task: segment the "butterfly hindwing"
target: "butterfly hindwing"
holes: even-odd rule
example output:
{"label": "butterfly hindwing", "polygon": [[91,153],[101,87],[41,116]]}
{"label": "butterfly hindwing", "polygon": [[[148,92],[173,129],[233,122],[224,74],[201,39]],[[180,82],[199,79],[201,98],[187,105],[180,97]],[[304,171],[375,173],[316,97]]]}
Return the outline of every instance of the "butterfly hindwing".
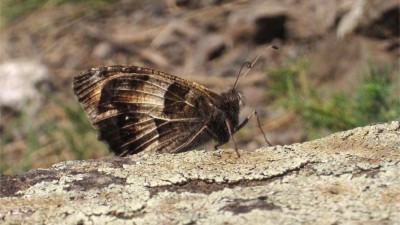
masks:
{"label": "butterfly hindwing", "polygon": [[211,91],[195,83],[161,72],[134,66],[112,66],[88,70],[74,79],[74,92],[77,96],[79,101],[89,116],[93,125],[99,128],[99,139],[106,141],[115,153],[121,155],[133,154],[142,151],[175,152],[185,151],[190,147],[211,138],[209,131],[206,127],[214,110],[215,101],[219,96]]}

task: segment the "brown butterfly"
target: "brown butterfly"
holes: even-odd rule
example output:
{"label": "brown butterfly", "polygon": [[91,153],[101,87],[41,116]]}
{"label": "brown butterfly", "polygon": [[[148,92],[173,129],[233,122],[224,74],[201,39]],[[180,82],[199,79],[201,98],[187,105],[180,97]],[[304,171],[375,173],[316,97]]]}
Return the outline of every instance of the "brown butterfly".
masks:
{"label": "brown butterfly", "polygon": [[[235,145],[235,149],[239,156],[233,134],[243,127],[253,115],[257,115],[256,111],[252,112],[243,122],[239,124],[239,113],[243,104],[241,96],[235,89],[238,79],[232,89],[219,95],[196,83],[162,72],[146,68],[134,66],[108,66],[88,70],[75,77],[73,83],[73,90],[79,101],[89,117],[93,125],[99,129],[99,139],[107,142],[112,151],[121,156],[138,153],[144,151],[176,153],[190,150],[212,139],[217,140],[216,148],[232,139]],[[258,127],[261,128],[257,117]]]}

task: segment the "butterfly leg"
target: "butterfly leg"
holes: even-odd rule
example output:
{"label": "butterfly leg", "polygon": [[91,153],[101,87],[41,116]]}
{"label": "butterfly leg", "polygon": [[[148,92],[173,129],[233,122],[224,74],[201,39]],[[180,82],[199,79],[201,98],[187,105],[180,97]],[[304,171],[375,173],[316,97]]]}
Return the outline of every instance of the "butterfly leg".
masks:
{"label": "butterfly leg", "polygon": [[209,129],[205,124],[197,133],[196,131],[196,134],[187,141],[180,146],[176,148],[173,152],[175,153],[179,153],[180,152],[185,151],[185,147],[189,146],[199,135],[201,135],[202,132],[206,130],[210,130]]}
{"label": "butterfly leg", "polygon": [[228,129],[229,135],[233,142],[235,147],[235,151],[238,157],[239,159],[240,157],[240,155],[238,150],[237,145],[233,136],[233,133],[229,122],[226,118],[225,121],[225,122]]}
{"label": "butterfly leg", "polygon": [[[215,140],[218,140],[219,139],[217,135],[212,132],[211,129],[209,129],[208,127],[206,128],[208,132],[212,137],[213,135],[213,139]],[[225,143],[219,142],[214,146],[215,150],[216,150]]]}
{"label": "butterfly leg", "polygon": [[235,129],[234,133],[235,133],[246,125],[250,119],[251,118],[255,115],[256,116],[257,124],[258,127],[261,131],[265,140],[265,142],[267,142],[269,146],[273,146],[272,145],[268,140],[266,137],[266,136],[260,124],[260,121],[256,110],[253,111],[253,112],[249,114],[245,120]]}
{"label": "butterfly leg", "polygon": [[[229,120],[225,120],[226,126],[227,126],[229,135],[233,142],[235,147],[235,151],[238,157],[239,159],[240,157],[240,156],[239,152],[237,148],[236,142],[233,136],[233,133],[230,125],[228,121]],[[214,146],[215,150],[216,150],[225,143],[219,142]]]}

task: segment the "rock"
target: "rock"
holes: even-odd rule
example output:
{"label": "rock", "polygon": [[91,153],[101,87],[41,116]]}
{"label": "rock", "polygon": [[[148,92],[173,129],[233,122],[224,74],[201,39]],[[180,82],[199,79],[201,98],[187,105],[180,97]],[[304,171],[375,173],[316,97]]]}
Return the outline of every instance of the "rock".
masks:
{"label": "rock", "polygon": [[92,53],[93,56],[101,59],[105,59],[109,57],[113,54],[114,50],[113,46],[108,42],[103,41],[95,46]]}
{"label": "rock", "polygon": [[10,60],[0,64],[0,107],[2,108],[6,107],[16,111],[20,111],[25,110],[31,113],[37,110],[43,98],[36,87],[41,83],[46,83],[49,79],[49,72],[47,67],[38,62],[26,59],[20,59],[16,60]]}
{"label": "rock", "polygon": [[287,20],[286,27],[288,39],[292,40],[303,41],[314,41],[320,39],[326,35],[330,33],[330,29],[334,26],[336,17],[338,12],[338,4],[342,1],[334,0],[326,0],[322,3],[318,0],[310,0],[308,1],[293,1],[290,3],[288,3],[290,10],[287,15]]}
{"label": "rock", "polygon": [[253,151],[242,151],[239,159],[233,150],[203,151],[193,151],[177,154],[141,154],[125,158],[114,157],[102,160],[70,161],[58,163],[50,168],[33,170],[24,174],[0,176],[0,220],[4,224],[182,224],[343,224],[394,224],[400,220],[400,120],[387,123],[372,125],[334,134],[325,138],[301,144],[263,148]]}
{"label": "rock", "polygon": [[360,33],[363,35],[382,39],[393,38],[399,38],[399,5],[398,1],[394,0],[381,1],[379,0],[358,0],[352,2],[349,9],[340,20],[337,29],[337,37],[343,38],[354,32]]}
{"label": "rock", "polygon": [[261,4],[257,4],[250,7],[244,7],[231,14],[227,19],[227,29],[228,37],[232,37],[234,42],[238,42],[246,40],[251,40],[257,44],[268,44],[276,39],[286,39],[286,22],[288,14],[289,13],[284,4],[271,4],[269,1]]}
{"label": "rock", "polygon": [[196,50],[190,59],[187,59],[189,64],[193,68],[197,68],[201,66],[201,65],[205,65],[208,62],[219,57],[223,54],[226,49],[226,43],[225,45],[223,36],[215,34],[210,34],[201,39],[195,48]]}
{"label": "rock", "polygon": [[262,3],[252,5],[249,7],[244,7],[231,15],[228,19],[228,34],[236,41],[251,39],[257,44],[269,44],[278,40],[285,41],[300,40],[304,41],[309,40],[316,40],[327,34],[335,24],[335,20],[338,12],[338,0],[326,0],[323,5],[319,0],[313,0],[311,1],[265,1]]}

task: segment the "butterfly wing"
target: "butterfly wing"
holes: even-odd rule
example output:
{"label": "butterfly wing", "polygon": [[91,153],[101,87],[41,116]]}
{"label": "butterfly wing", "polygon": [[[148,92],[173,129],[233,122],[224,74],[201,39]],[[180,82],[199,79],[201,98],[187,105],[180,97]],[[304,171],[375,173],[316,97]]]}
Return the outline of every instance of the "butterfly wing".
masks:
{"label": "butterfly wing", "polygon": [[121,155],[133,154],[143,151],[168,152],[178,152],[186,150],[208,140],[212,137],[205,128],[213,112],[214,100],[220,96],[202,86],[184,79],[161,72],[145,68],[133,66],[111,66],[91,69],[74,78],[73,89],[79,101],[91,120],[92,124],[99,129],[99,139],[107,142],[114,153]]}

